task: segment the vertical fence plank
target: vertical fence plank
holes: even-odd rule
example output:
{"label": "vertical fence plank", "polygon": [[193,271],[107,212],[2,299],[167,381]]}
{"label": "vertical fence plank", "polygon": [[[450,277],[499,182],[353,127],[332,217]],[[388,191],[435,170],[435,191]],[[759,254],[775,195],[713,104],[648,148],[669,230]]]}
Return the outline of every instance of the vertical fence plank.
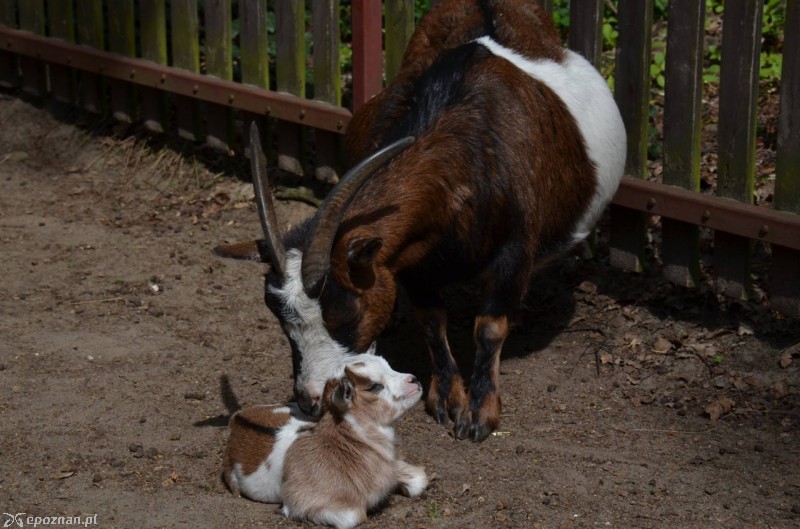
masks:
{"label": "vertical fence plank", "polygon": [[[170,4],[171,10],[171,38],[173,61],[173,66],[196,73],[200,71],[198,21],[197,0],[172,0]],[[177,126],[179,136],[190,141],[197,141],[200,136],[200,113],[198,101],[185,96],[178,96],[175,101]]]}
{"label": "vertical fence plank", "polygon": [[775,208],[800,214],[800,3],[796,0],[787,0],[787,7],[782,71],[780,111],[777,144],[775,195]]}
{"label": "vertical fence plank", "polygon": [[[784,33],[784,41],[778,138],[777,147],[775,197],[774,208],[796,214],[800,214],[800,0],[788,0]],[[785,248],[773,245],[770,275],[770,302],[774,308],[789,316],[800,317],[800,251]]]}
{"label": "vertical fence plank", "polygon": [[[232,59],[232,21],[231,0],[206,0],[204,5],[205,9],[205,51],[207,74],[225,80],[232,80],[233,76]],[[207,121],[207,142],[209,146],[228,152],[230,148],[233,129],[233,114],[230,108],[214,104],[208,104],[206,113]]]}
{"label": "vertical fence plank", "polygon": [[[268,21],[267,4],[266,0],[240,0],[240,38],[241,60],[241,74],[243,83],[265,89],[269,89]],[[262,115],[250,114],[244,114],[244,130],[249,132],[252,122],[256,121],[263,139],[269,137],[267,117],[271,110],[266,104]],[[268,153],[272,141],[264,141],[265,149]],[[249,147],[248,142],[244,140],[245,148]]]}
{"label": "vertical fence plank", "polygon": [[[749,0],[728,0],[724,7],[719,105],[717,195],[751,204],[754,188],[756,124],[756,111],[759,71],[759,56],[763,2],[753,2]],[[717,290],[732,298],[747,299],[750,282],[750,257],[752,240],[717,232],[714,243],[714,268],[717,280]]]}
{"label": "vertical fence plank", "polygon": [[385,76],[387,82],[394,78],[400,69],[404,52],[414,30],[414,0],[384,0],[385,49]]}
{"label": "vertical fence plank", "polygon": [[539,4],[549,13],[552,13],[553,4],[553,0],[539,0]]}
{"label": "vertical fence plank", "polygon": [[[104,51],[103,10],[102,0],[80,0],[76,5],[76,34],[79,44],[88,46]],[[86,72],[80,73],[79,94],[83,108],[90,112],[102,114],[106,112],[105,85],[97,74]]]}
{"label": "vertical fence plank", "polygon": [[382,33],[381,2],[369,0],[352,0],[352,42],[353,64],[353,110],[355,111],[381,90],[383,82],[382,53]]}
{"label": "vertical fence plank", "polygon": [[[69,42],[75,42],[74,6],[72,0],[47,0],[48,16],[50,35]],[[49,69],[52,94],[57,101],[64,103],[75,103],[76,94],[75,71],[62,65],[50,64]]]}
{"label": "vertical fence plank", "polygon": [[[678,186],[699,192],[701,144],[701,126],[703,47],[705,12],[705,0],[673,0],[669,5],[667,36],[663,145],[664,158],[663,171],[663,183]],[[662,256],[665,277],[673,283],[687,287],[694,287],[698,285],[700,274],[699,229],[695,226],[670,219],[662,218]]]}
{"label": "vertical fence plank", "polygon": [[[18,57],[12,53],[0,49],[0,87],[4,87],[9,88],[18,86],[19,82],[19,73]],[[15,0],[0,0],[0,24],[12,28],[17,28],[16,4]]]}
{"label": "vertical fence plank", "polygon": [[[623,119],[628,136],[625,174],[635,178],[647,178],[648,117],[650,80],[649,73],[653,10],[652,0],[620,0],[618,6],[619,33],[616,63],[615,98]],[[645,219],[643,215],[627,208],[611,206],[610,260],[613,266],[632,271],[639,271],[643,269],[645,246]]]}
{"label": "vertical fence plank", "polygon": [[598,68],[602,49],[602,21],[604,4],[602,0],[569,0],[570,18],[569,47],[582,55],[590,62]]}
{"label": "vertical fence plank", "polygon": [[[313,50],[315,99],[337,106],[341,105],[341,72],[339,54],[339,0],[315,0],[312,5]],[[320,181],[334,184],[337,180],[339,134],[317,130],[315,134],[316,142],[315,178]]]}
{"label": "vertical fence plank", "polygon": [[[166,6],[162,0],[139,0],[140,16],[140,38],[142,58],[161,64],[166,64],[168,59],[167,48],[166,17]],[[140,87],[141,110],[144,127],[154,132],[164,132],[168,127],[166,95],[160,90],[150,87]]]}
{"label": "vertical fence plank", "polygon": [[[47,75],[44,63],[32,57],[23,56],[19,59],[22,73],[22,88],[25,92],[38,97],[44,96],[47,86]],[[38,35],[45,35],[45,13],[43,0],[26,0],[19,3],[19,17],[20,29],[26,30]]]}
{"label": "vertical fence plank", "polygon": [[[303,2],[284,2],[277,2],[275,7],[277,23],[276,29],[277,47],[276,82],[277,90],[301,97],[305,97],[305,42],[304,38],[305,24],[304,16],[305,11]],[[301,160],[301,128],[294,123],[282,122],[278,124],[278,167],[287,172],[298,175],[303,175],[303,168]]]}
{"label": "vertical fence plank", "polygon": [[[108,31],[109,51],[133,58],[136,54],[134,0],[115,0],[113,7],[108,10]],[[135,90],[132,84],[118,80],[109,80],[112,114],[117,120],[129,123],[136,119],[135,96]]]}

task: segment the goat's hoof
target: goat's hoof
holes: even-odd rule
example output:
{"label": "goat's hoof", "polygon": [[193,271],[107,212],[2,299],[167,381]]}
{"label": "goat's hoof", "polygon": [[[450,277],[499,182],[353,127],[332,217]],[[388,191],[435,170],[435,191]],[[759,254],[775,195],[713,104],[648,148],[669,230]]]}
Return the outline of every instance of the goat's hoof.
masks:
{"label": "goat's hoof", "polygon": [[460,440],[469,439],[475,442],[483,442],[492,432],[496,430],[497,425],[490,422],[486,422],[477,418],[473,419],[472,414],[467,412],[460,415],[456,421],[454,432],[456,439]]}
{"label": "goat's hoof", "polygon": [[429,409],[429,413],[433,416],[434,419],[438,424],[443,425],[447,424],[448,420],[448,416],[447,411],[444,406],[438,405],[433,409]]}
{"label": "goat's hoof", "polygon": [[485,440],[495,429],[494,427],[482,422],[474,423],[470,428],[470,437],[473,442],[481,442]]}
{"label": "goat's hoof", "polygon": [[455,420],[454,434],[457,440],[461,440],[466,439],[471,436],[472,422],[472,418],[470,412],[465,412],[460,414],[459,414]]}

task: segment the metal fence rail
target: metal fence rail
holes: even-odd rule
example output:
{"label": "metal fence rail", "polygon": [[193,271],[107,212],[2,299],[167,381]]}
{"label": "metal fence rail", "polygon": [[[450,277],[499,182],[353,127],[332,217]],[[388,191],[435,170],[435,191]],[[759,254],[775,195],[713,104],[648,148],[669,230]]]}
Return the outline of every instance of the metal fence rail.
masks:
{"label": "metal fence rail", "polygon": [[[303,172],[302,131],[313,130],[315,159],[311,163],[319,179],[334,181],[338,167],[338,141],[352,114],[342,106],[342,66],[340,62],[340,8],[349,4],[352,21],[352,107],[359,108],[397,72],[407,40],[413,30],[414,0],[311,0],[307,3],[283,0],[215,0],[139,0],[0,0],[0,86],[19,87],[31,94],[73,103],[91,112],[110,113],[122,121],[142,120],[151,130],[175,132],[184,137],[234,151],[244,150],[232,128],[234,121],[262,120],[262,130],[277,142],[270,148],[273,161],[287,171]],[[774,210],[753,205],[756,105],[762,2],[729,0],[725,3],[720,92],[718,196],[699,193],[703,42],[705,21],[705,0],[670,0],[667,32],[662,183],[648,181],[647,161],[653,0],[618,0],[615,5],[619,26],[614,92],[629,134],[626,176],[612,206],[610,240],[612,265],[635,271],[646,267],[646,216],[660,215],[662,226],[661,257],[668,280],[692,288],[700,283],[700,227],[714,229],[714,273],[718,290],[739,299],[748,296],[752,241],[770,243],[770,300],[775,308],[793,317],[800,314],[800,0],[787,0]],[[571,0],[569,45],[597,64],[600,59],[604,0]],[[314,65],[312,79],[306,79],[307,63]],[[306,50],[308,32],[314,52]],[[541,1],[550,10],[554,2]]]}

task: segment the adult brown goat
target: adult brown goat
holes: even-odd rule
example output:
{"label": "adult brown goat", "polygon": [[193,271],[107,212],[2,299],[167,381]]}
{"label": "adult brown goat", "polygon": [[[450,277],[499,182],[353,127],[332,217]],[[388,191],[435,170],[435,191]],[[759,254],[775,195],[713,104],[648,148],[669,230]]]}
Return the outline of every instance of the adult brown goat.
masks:
{"label": "adult brown goat", "polygon": [[[271,196],[263,183],[258,185],[266,239],[216,248],[217,254],[272,263],[266,282],[265,302],[278,318],[291,344],[297,401],[306,412],[316,413],[325,381],[352,354],[374,350],[375,341],[391,317],[399,284],[406,288],[425,333],[434,371],[426,402],[428,409],[441,424],[452,418],[457,439],[483,440],[498,426],[500,416],[499,357],[510,327],[509,316],[520,306],[536,266],[585,238],[614,194],[623,172],[626,141],[623,124],[605,81],[583,57],[562,47],[548,14],[532,0],[446,0],[423,18],[408,46],[400,72],[387,88],[356,112],[347,130],[346,147],[349,164],[367,158],[344,176],[312,219],[283,235],[277,231]],[[477,347],[473,374],[467,389],[446,340],[446,316],[439,294],[444,284],[479,277],[485,287],[483,304],[475,319],[474,336]],[[264,171],[257,155],[253,157],[256,176]]]}

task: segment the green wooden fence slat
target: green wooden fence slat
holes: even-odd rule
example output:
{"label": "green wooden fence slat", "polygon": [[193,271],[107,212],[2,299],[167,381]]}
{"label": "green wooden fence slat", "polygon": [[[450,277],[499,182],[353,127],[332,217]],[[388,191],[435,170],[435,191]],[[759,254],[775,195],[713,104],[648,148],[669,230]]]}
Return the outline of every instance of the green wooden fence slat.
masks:
{"label": "green wooden fence slat", "polygon": [[[135,13],[133,0],[115,0],[108,10],[108,29],[109,51],[131,57],[136,56]],[[111,95],[111,108],[112,114],[117,120],[130,123],[136,118],[135,92],[132,84],[112,79],[109,83]]]}
{"label": "green wooden fence slat", "polygon": [[777,144],[776,175],[774,205],[776,209],[800,214],[800,122],[800,51],[800,0],[787,0],[787,7],[781,83],[781,95]]}
{"label": "green wooden fence slat", "polygon": [[0,24],[13,28],[17,28],[16,0],[0,0]]}
{"label": "green wooden fence slat", "polygon": [[[78,43],[100,50],[105,50],[103,15],[103,5],[102,0],[81,0],[76,3],[76,35]],[[105,98],[105,84],[99,76],[93,73],[84,72],[80,74],[78,90],[83,108],[90,112],[104,114],[108,108]]]}
{"label": "green wooden fence slat", "polygon": [[68,42],[75,42],[75,24],[73,0],[47,0],[47,6],[50,35],[64,40]]}
{"label": "green wooden fence slat", "polygon": [[[781,83],[781,96],[777,145],[776,174],[774,208],[800,215],[800,0],[787,0]],[[800,316],[800,251],[779,247],[773,245],[770,272],[770,302],[773,307],[787,315],[796,318]]]}
{"label": "green wooden fence slat", "polygon": [[242,82],[265,89],[269,89],[269,74],[267,0],[240,0],[240,33],[241,67]]}
{"label": "green wooden fence slat", "polygon": [[[18,86],[19,82],[19,60],[18,56],[0,49],[0,87],[12,88]],[[16,0],[0,0],[0,25],[4,25],[13,28],[17,28],[16,5]]]}
{"label": "green wooden fence slat", "polygon": [[45,30],[44,4],[43,0],[24,0],[18,4],[20,29],[26,30],[34,33],[38,35],[44,35]]}
{"label": "green wooden fence slat", "polygon": [[[704,24],[705,20],[705,0],[673,0],[669,5],[667,36],[663,141],[664,162],[663,167],[663,182],[699,192],[701,148],[701,120]],[[696,287],[700,279],[700,248],[699,229],[695,226],[666,218],[662,220],[662,256],[665,277],[673,283],[687,287]]]}
{"label": "green wooden fence slat", "polygon": [[589,61],[598,68],[602,50],[602,21],[604,4],[602,0],[569,0],[570,18],[569,48],[582,54]]}
{"label": "green wooden fence slat", "polygon": [[[269,68],[270,62],[268,44],[268,13],[266,0],[239,0],[240,27],[241,77],[243,83],[269,90],[270,73]],[[262,114],[253,114],[247,113],[243,116],[244,126],[243,130],[249,131],[252,122],[256,122],[262,137],[262,143],[268,160],[271,155],[272,142],[267,140],[270,136],[269,108],[266,104]],[[249,146],[249,142],[243,137],[245,151]]]}
{"label": "green wooden fence slat", "polygon": [[[276,50],[277,54],[276,73],[276,84],[278,92],[284,92],[305,98],[305,11],[303,2],[278,1],[275,6],[276,20]],[[298,125],[282,121],[278,126],[278,167],[287,172],[299,175],[303,175],[303,166],[301,160],[301,130]]]}
{"label": "green wooden fence slat", "polygon": [[[313,58],[314,68],[314,98],[337,106],[341,105],[341,72],[339,47],[340,43],[339,32],[339,0],[315,0],[312,5]],[[339,134],[316,130],[315,135],[315,166],[314,173],[317,180],[333,184],[338,180],[337,167],[339,163]]]}
{"label": "green wooden fence slat", "polygon": [[[142,58],[161,64],[166,64],[168,59],[166,24],[166,6],[162,0],[139,0],[140,14],[140,37]],[[149,87],[140,87],[142,119],[146,128],[155,132],[164,132],[168,127],[166,95],[160,90]]]}
{"label": "green wooden fence slat", "polygon": [[[35,96],[44,96],[47,86],[47,75],[44,63],[32,57],[21,57],[20,64],[22,75],[22,89],[26,92]],[[26,30],[38,35],[45,35],[45,12],[43,0],[26,0],[19,3],[18,8],[20,29]]]}
{"label": "green wooden fence slat", "polygon": [[199,40],[197,0],[171,0],[171,9],[173,66],[196,73],[200,72]]}
{"label": "green wooden fence slat", "polygon": [[[725,4],[723,16],[722,54],[720,75],[718,141],[717,192],[720,196],[752,204],[755,168],[756,112],[759,72],[759,55],[763,2],[753,2],[749,0],[728,0]],[[716,287],[719,292],[736,299],[747,299],[750,282],[750,259],[752,240],[717,232],[715,236],[714,253],[714,270],[717,278]]]}
{"label": "green wooden fence slat", "polygon": [[[75,42],[75,25],[73,0],[48,0],[47,6],[50,35],[69,42]],[[61,65],[50,64],[51,91],[56,100],[65,103],[75,104],[77,90],[76,81],[77,77],[74,70]]]}
{"label": "green wooden fence slat", "polygon": [[[647,178],[648,119],[650,78],[649,74],[653,11],[653,0],[620,0],[618,6],[619,31],[615,86],[615,98],[625,125],[628,137],[625,173],[633,178]],[[610,260],[613,266],[632,271],[643,270],[646,234],[644,216],[635,211],[617,206],[611,207]]]}
{"label": "green wooden fence slat", "polygon": [[[200,70],[199,40],[197,0],[171,0],[171,39],[173,59],[173,66],[196,73]],[[176,108],[176,117],[179,136],[192,141],[196,141],[201,137],[199,105],[197,101],[187,97],[177,97],[175,102]]]}
{"label": "green wooden fence slat", "polygon": [[387,82],[392,80],[399,72],[405,50],[414,30],[414,0],[384,0],[385,50],[385,77]]}
{"label": "green wooden fence slat", "polygon": [[314,73],[314,98],[334,105],[341,105],[341,86],[340,57],[339,18],[339,0],[315,0],[312,4],[312,18]]}
{"label": "green wooden fence slat", "polygon": [[[233,76],[232,53],[232,23],[231,0],[205,0],[205,48],[206,74],[225,80],[232,80]],[[210,146],[225,151],[230,151],[233,125],[233,115],[230,108],[218,105],[209,104],[206,111],[207,125],[207,142]]]}

